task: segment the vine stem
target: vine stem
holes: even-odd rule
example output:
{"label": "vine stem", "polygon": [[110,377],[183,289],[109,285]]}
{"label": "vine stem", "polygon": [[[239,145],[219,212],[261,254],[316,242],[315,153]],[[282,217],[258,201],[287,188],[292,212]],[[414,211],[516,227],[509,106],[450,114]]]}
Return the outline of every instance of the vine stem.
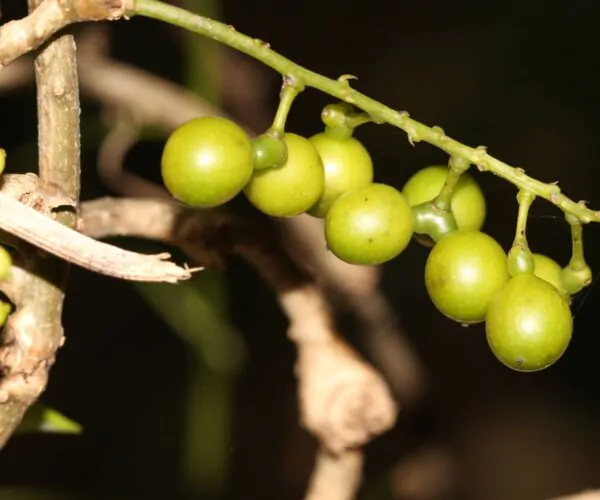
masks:
{"label": "vine stem", "polygon": [[397,111],[351,88],[347,76],[343,75],[337,80],[331,79],[309,70],[282,56],[270,48],[269,44],[261,40],[240,33],[233,27],[162,2],[158,0],[135,0],[126,14],[131,17],[137,15],[159,20],[199,34],[229,46],[258,60],[283,75],[292,76],[303,82],[305,86],[314,88],[357,107],[370,114],[376,124],[386,123],[404,130],[412,144],[423,141],[437,147],[451,156],[460,157],[468,161],[482,171],[488,171],[510,182],[516,186],[550,202],[566,213],[574,216],[583,223],[600,222],[600,212],[587,208],[583,202],[576,202],[563,195],[557,183],[544,183],[526,175],[523,169],[513,167],[489,155],[485,146],[471,147],[463,144],[446,135],[440,127],[430,127],[411,118],[407,111]]}

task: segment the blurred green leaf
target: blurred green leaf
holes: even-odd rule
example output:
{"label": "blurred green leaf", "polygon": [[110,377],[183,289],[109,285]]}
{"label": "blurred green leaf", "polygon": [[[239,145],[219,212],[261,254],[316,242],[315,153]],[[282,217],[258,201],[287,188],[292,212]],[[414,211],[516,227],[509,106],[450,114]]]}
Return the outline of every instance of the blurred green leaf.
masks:
{"label": "blurred green leaf", "polygon": [[56,410],[41,403],[34,403],[26,413],[21,423],[16,430],[15,434],[47,433],[66,434],[80,434],[83,430],[81,425],[65,416]]}

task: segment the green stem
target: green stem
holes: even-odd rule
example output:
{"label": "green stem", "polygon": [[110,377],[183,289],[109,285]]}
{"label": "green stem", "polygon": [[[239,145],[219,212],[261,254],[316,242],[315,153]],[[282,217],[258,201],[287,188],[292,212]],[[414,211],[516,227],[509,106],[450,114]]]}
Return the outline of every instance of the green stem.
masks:
{"label": "green stem", "polygon": [[387,123],[403,130],[407,133],[411,143],[422,141],[435,146],[452,156],[460,157],[482,170],[489,171],[522,189],[526,189],[539,197],[547,200],[565,212],[574,215],[583,223],[600,222],[600,211],[593,211],[561,194],[560,188],[555,184],[546,184],[526,175],[522,169],[512,167],[488,154],[484,145],[474,148],[464,145],[448,136],[438,127],[430,127],[410,118],[406,111],[399,112],[351,88],[347,77],[343,76],[336,80],[325,77],[298,65],[269,48],[269,44],[238,32],[233,27],[156,0],[135,0],[133,7],[126,15],[131,16],[139,15],[169,23],[202,35],[229,46],[258,60],[283,75],[293,76],[306,85],[357,107],[368,113],[376,123]]}
{"label": "green stem", "polygon": [[532,204],[535,199],[535,195],[530,192],[522,189],[517,196],[519,207],[514,242],[513,240],[513,245],[519,244],[525,246],[527,246],[526,230],[529,211]]}
{"label": "green stem", "polygon": [[359,126],[365,124],[374,122],[371,117],[368,113],[352,113],[347,116],[346,121],[346,125],[352,129],[354,129]]}
{"label": "green stem", "polygon": [[518,274],[533,274],[535,271],[535,265],[533,257],[528,245],[526,234],[528,216],[531,205],[535,199],[535,195],[526,190],[520,190],[517,196],[519,206],[514,240],[507,259],[507,268],[510,275],[514,276]]}
{"label": "green stem", "polygon": [[436,208],[442,211],[449,212],[451,208],[451,204],[452,196],[454,193],[455,188],[461,176],[470,166],[468,162],[462,158],[454,156],[450,158],[449,167],[449,172],[444,184],[440,192],[433,202]]}
{"label": "green stem", "polygon": [[368,113],[360,112],[353,112],[353,107],[345,102],[326,105],[323,110],[321,117],[325,127],[325,133],[331,137],[340,140],[350,139],[353,135],[354,129],[360,125],[373,122],[372,118]]}
{"label": "green stem", "polygon": [[303,90],[304,86],[296,77],[284,77],[284,82],[282,86],[278,108],[271,127],[269,131],[276,137],[279,138],[283,137],[285,130],[286,121],[293,103],[298,94]]}
{"label": "green stem", "polygon": [[580,270],[587,266],[584,256],[583,235],[583,231],[581,223],[576,218],[571,216],[567,216],[567,220],[570,225],[571,230],[572,250],[572,255],[568,266],[574,270]]}

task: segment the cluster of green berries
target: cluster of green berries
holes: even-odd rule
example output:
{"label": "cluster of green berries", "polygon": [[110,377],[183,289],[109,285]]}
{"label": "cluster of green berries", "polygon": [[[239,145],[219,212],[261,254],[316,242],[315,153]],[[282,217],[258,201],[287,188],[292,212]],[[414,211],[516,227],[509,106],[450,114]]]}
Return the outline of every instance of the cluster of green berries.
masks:
{"label": "cluster of green berries", "polygon": [[433,165],[420,170],[408,180],[401,190],[374,181],[373,163],[369,152],[347,127],[328,127],[309,139],[293,133],[268,131],[254,138],[233,122],[224,118],[211,116],[193,119],[172,132],[163,150],[161,169],[164,185],[176,199],[191,206],[207,208],[225,204],[242,192],[256,209],[272,217],[289,218],[305,213],[324,220],[324,231],[328,249],[341,260],[354,265],[380,265],[400,255],[413,238],[431,249],[425,267],[425,286],[434,306],[447,317],[466,326],[484,322],[488,343],[494,355],[507,366],[517,371],[536,371],[550,366],[562,356],[571,340],[573,325],[569,296],[582,288],[565,286],[573,277],[568,268],[563,269],[553,260],[541,254],[530,254],[530,265],[514,270],[511,258],[494,238],[481,231],[486,217],[486,201],[481,188],[472,176],[463,171],[453,186],[447,207],[440,207],[436,202],[452,171],[445,165]]}

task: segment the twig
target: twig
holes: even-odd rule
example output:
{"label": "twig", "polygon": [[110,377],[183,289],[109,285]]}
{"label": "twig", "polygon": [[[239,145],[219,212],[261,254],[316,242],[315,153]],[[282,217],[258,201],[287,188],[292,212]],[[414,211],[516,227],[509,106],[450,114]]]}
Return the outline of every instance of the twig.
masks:
{"label": "twig", "polygon": [[[0,193],[0,229],[29,243],[34,246],[66,261],[80,266],[88,270],[116,278],[137,281],[166,282],[172,283],[190,278],[192,270],[181,267],[172,262],[166,261],[170,256],[167,252],[156,255],[147,255],[125,250],[109,244],[95,240],[49,217],[50,209],[72,203],[69,198],[61,197],[57,192],[51,200],[55,203],[49,207],[39,205],[44,203],[42,194],[48,192],[48,188],[43,189],[39,183],[34,189],[23,184],[17,184],[16,180],[5,175],[4,184]],[[45,212],[41,213],[12,198],[17,197],[21,200],[27,199],[28,203]]]}
{"label": "twig", "polygon": [[131,8],[130,0],[44,0],[33,3],[36,7],[28,16],[22,19],[9,22],[0,27],[0,69],[9,64],[20,56],[37,48],[61,29],[73,23],[85,21],[115,20],[124,16],[125,10]]}

